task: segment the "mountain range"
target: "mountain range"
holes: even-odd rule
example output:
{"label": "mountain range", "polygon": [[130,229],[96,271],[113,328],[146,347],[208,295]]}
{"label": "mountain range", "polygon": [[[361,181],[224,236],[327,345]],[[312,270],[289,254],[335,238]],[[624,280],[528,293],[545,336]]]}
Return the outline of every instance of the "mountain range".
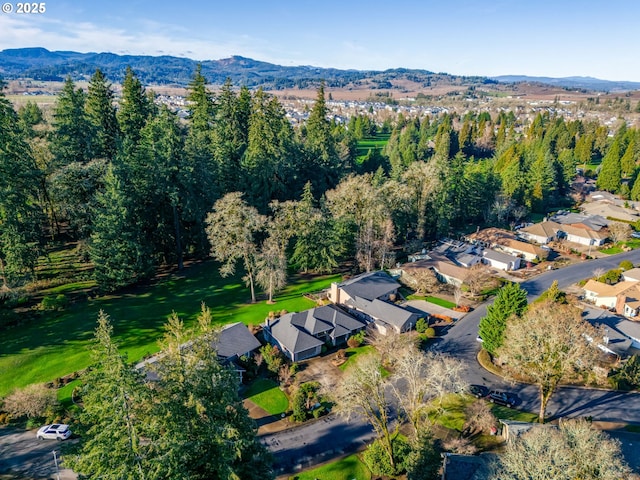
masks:
{"label": "mountain range", "polygon": [[381,71],[346,70],[308,66],[282,66],[238,56],[217,60],[197,61],[189,58],[170,56],[121,55],[111,53],[83,53],[68,51],[50,51],[44,48],[21,48],[0,50],[0,77],[6,79],[28,78],[44,81],[59,81],[69,76],[75,80],[88,79],[99,67],[111,81],[121,82],[127,66],[131,67],[144,84],[187,86],[192,77],[197,65],[201,64],[203,74],[211,84],[222,84],[228,77],[235,85],[261,86],[267,89],[300,88],[314,87],[323,79],[328,87],[345,88],[366,82],[370,88],[388,89],[393,87],[400,80],[408,80],[424,87],[440,84],[467,86],[485,84],[526,82],[547,84],[560,87],[607,91],[640,89],[640,82],[613,82],[586,77],[551,78],[545,77],[508,76],[492,77],[450,75],[445,73],[436,73],[426,70],[400,68]]}

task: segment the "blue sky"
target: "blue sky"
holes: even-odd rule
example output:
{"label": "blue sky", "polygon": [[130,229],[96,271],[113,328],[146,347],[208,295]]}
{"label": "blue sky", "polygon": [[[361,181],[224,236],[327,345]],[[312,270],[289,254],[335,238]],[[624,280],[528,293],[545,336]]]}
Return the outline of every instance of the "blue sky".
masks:
{"label": "blue sky", "polygon": [[[541,76],[591,76],[604,79],[640,81],[638,22],[640,3],[636,0],[484,0],[403,0],[379,1],[326,0],[319,2],[280,0],[207,1],[195,0],[47,0],[44,14],[0,13],[0,49],[41,46],[51,50],[106,51],[123,54],[173,55],[205,60],[240,55],[284,65],[308,65],[356,69],[417,68],[463,75],[486,75],[519,74]],[[15,10],[17,2],[9,0]]]}

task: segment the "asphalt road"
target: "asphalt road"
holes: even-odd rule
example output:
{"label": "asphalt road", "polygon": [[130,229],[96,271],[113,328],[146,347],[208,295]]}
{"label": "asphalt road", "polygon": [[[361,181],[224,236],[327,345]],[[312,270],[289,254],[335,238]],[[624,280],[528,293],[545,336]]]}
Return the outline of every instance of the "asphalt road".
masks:
{"label": "asphalt road", "polygon": [[[55,450],[58,461],[60,457],[60,442],[48,440],[36,440],[36,430],[26,431],[3,427],[0,431],[0,473],[10,472],[20,478],[56,478],[56,467],[54,461],[53,453]],[[70,480],[78,478],[70,469],[59,469],[59,480]]]}
{"label": "asphalt road", "polygon": [[[466,361],[468,368],[465,378],[471,383],[485,385],[490,388],[510,391],[518,395],[520,402],[516,407],[532,411],[539,411],[538,389],[534,386],[510,383],[484,370],[477,362],[476,357],[481,345],[476,339],[480,320],[486,313],[487,302],[468,314],[461,320],[451,327],[435,346],[434,350],[449,354]],[[640,423],[640,395],[636,393],[622,393],[574,387],[562,387],[555,393],[547,407],[547,417],[571,416],[590,416],[598,420]],[[556,280],[562,289],[572,285],[583,279],[592,276],[594,270],[600,268],[607,270],[618,267],[621,261],[630,259],[634,264],[640,262],[640,251],[634,251],[571,265],[557,270],[548,271],[533,279],[521,283],[522,287],[528,292],[530,301],[539,296]]]}
{"label": "asphalt road", "polygon": [[[263,437],[263,441],[274,455],[277,467],[289,472],[294,471],[297,466],[305,466],[314,455],[316,462],[355,450],[374,437],[370,426],[355,421],[349,422],[336,416],[324,422],[308,424],[276,434]],[[535,386],[509,383],[484,370],[477,362],[476,357],[480,347],[476,339],[480,319],[485,315],[487,304],[483,304],[453,325],[434,347],[434,350],[450,354],[467,362],[469,366],[465,376],[470,383],[483,384],[493,389],[507,390],[516,393],[520,400],[517,408],[536,412],[539,408],[538,391]],[[615,392],[574,387],[564,387],[555,393],[548,406],[547,415],[557,417],[561,416],[576,417],[592,416],[594,420],[640,423],[640,394]],[[538,296],[557,279],[560,288],[565,288],[585,278],[590,277],[595,269],[602,268],[606,270],[617,267],[622,260],[630,260],[634,263],[640,263],[640,251],[637,250],[568,266],[561,269],[549,271],[521,284],[532,299]]]}

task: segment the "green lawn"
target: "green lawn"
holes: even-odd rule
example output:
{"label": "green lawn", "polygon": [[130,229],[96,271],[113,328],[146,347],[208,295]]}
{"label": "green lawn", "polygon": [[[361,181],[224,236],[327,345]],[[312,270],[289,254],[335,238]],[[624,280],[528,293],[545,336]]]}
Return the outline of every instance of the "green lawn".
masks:
{"label": "green lawn", "polygon": [[600,252],[611,255],[618,254],[623,252],[623,249],[619,246],[613,246],[605,249],[601,249]]}
{"label": "green lawn", "polygon": [[[449,394],[444,397],[441,409],[438,411],[436,401],[432,402],[429,415],[432,420],[446,428],[462,432],[466,418],[465,409],[477,399],[470,395]],[[501,419],[528,422],[532,423],[537,422],[537,413],[533,413],[491,404],[490,407],[492,412],[496,418]]]}
{"label": "green lawn", "polygon": [[370,150],[381,150],[388,142],[390,134],[377,134],[375,137],[365,138],[357,142],[356,150],[358,158],[366,156]]}
{"label": "green lawn", "polygon": [[456,305],[456,304],[447,300],[438,297],[430,296],[426,296],[415,294],[411,294],[406,296],[407,300],[424,300],[431,303],[435,304],[448,309],[453,309]]}
{"label": "green lawn", "polygon": [[343,364],[339,366],[340,370],[344,371],[351,365],[356,363],[359,356],[370,354],[374,352],[375,348],[371,345],[366,345],[354,348],[349,348],[345,349],[347,360]]}
{"label": "green lawn", "polygon": [[447,300],[436,297],[430,296],[428,296],[424,299],[429,302],[440,306],[444,308],[452,309],[457,306],[456,305],[456,304]]}
{"label": "green lawn", "polygon": [[291,477],[290,480],[371,480],[371,474],[365,465],[362,463],[357,455],[351,455],[338,461],[330,463],[314,469],[303,472]]}
{"label": "green lawn", "polygon": [[245,392],[244,398],[248,399],[272,415],[278,415],[287,411],[289,403],[287,396],[280,390],[277,383],[268,379],[260,378],[253,382]]}
{"label": "green lawn", "polygon": [[269,305],[264,301],[254,304],[247,303],[250,294],[239,276],[225,279],[220,277],[215,263],[208,261],[192,266],[180,275],[172,276],[152,287],[135,289],[71,304],[65,312],[45,312],[36,320],[2,332],[0,363],[0,396],[4,396],[14,388],[52,380],[88,366],[90,362],[89,348],[99,311],[103,310],[110,315],[114,330],[114,339],[130,361],[136,361],[147,355],[158,351],[157,341],[162,335],[162,328],[171,312],[175,311],[189,326],[195,319],[203,302],[211,308],[214,319],[219,325],[238,321],[248,324],[260,324],[271,310],[300,311],[314,306],[314,302],[304,298],[302,293],[315,291],[328,287],[332,281],[340,280],[340,275],[316,277],[293,277],[289,286],[275,297],[275,304]]}

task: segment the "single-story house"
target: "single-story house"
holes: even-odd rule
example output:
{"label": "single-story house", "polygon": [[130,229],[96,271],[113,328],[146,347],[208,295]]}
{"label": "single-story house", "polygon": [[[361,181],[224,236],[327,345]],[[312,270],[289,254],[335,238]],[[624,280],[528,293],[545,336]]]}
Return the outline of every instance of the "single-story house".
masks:
{"label": "single-story house", "polygon": [[583,245],[588,245],[599,246],[603,245],[608,237],[607,233],[568,225],[562,225],[559,231],[564,233],[567,241],[577,243]]}
{"label": "single-story house", "polygon": [[581,206],[582,211],[587,214],[594,215],[598,215],[606,218],[630,222],[634,222],[640,219],[640,212],[633,209],[603,202],[594,202],[590,203],[586,203]]}
{"label": "single-story house", "polygon": [[631,269],[623,272],[622,275],[622,279],[625,281],[629,281],[640,282],[640,268],[633,268]]}
{"label": "single-story house", "polygon": [[510,254],[523,257],[526,261],[537,261],[546,259],[549,252],[535,245],[517,240],[506,238],[498,240],[495,245],[495,248]]}
{"label": "single-story house", "polygon": [[489,453],[483,453],[479,455],[470,455],[458,454],[446,452],[442,454],[443,462],[441,480],[483,480],[488,479],[491,471],[490,465],[495,461],[495,454]]}
{"label": "single-story house", "polygon": [[224,361],[233,361],[245,356],[250,356],[252,352],[262,346],[255,336],[250,332],[245,324],[238,322],[232,324],[228,324],[221,329],[216,340],[212,343],[212,347],[216,352],[219,358]]}
{"label": "single-story house", "polygon": [[396,333],[402,333],[410,330],[415,327],[416,322],[420,318],[419,314],[410,311],[400,306],[377,299],[369,300],[360,297],[351,298],[344,304],[354,315],[362,318],[373,325],[381,334],[385,335],[392,331]]}
{"label": "single-story house", "polygon": [[622,281],[614,285],[610,285],[591,279],[586,282],[583,288],[585,292],[585,299],[593,302],[596,306],[605,307],[611,309],[616,308],[618,301],[618,296],[622,294],[627,290],[637,285],[637,282]]}
{"label": "single-story house", "polygon": [[510,420],[504,420],[500,419],[499,421],[502,426],[502,437],[508,444],[521,435],[530,431],[535,428],[550,428],[557,429],[557,426],[550,424],[544,424]]}
{"label": "single-story house", "polygon": [[[211,344],[211,348],[216,351],[217,357],[222,364],[227,365],[237,372],[241,382],[244,369],[236,361],[244,356],[249,356],[262,345],[257,339],[248,329],[246,325],[240,322],[236,322],[225,326],[219,331],[216,338]],[[147,379],[155,382],[158,378],[153,369],[148,369],[147,366],[155,364],[162,356],[161,352],[137,364],[135,368],[139,370],[144,371]],[[188,348],[192,342],[187,342],[184,346]]]}
{"label": "single-story house", "polygon": [[494,268],[507,271],[516,270],[520,268],[520,258],[515,256],[489,249],[485,249],[483,252],[483,263],[487,264]]}
{"label": "single-story house", "polygon": [[541,244],[546,244],[556,239],[557,232],[563,229],[561,225],[552,221],[545,221],[543,222],[526,227],[519,230],[519,235],[529,241],[532,241]]}
{"label": "single-story house", "polygon": [[466,268],[456,265],[445,257],[441,257],[444,259],[429,259],[419,260],[402,265],[401,268],[402,275],[407,279],[408,283],[411,283],[413,273],[425,269],[429,269],[433,271],[436,277],[440,282],[457,286],[461,286],[469,272]]}
{"label": "single-story house", "polygon": [[494,227],[489,227],[470,234],[465,236],[465,239],[472,244],[484,247],[491,247],[501,242],[501,240],[516,239],[515,233],[507,230]]}
{"label": "single-story house", "polygon": [[344,304],[350,299],[358,297],[370,300],[376,299],[385,300],[393,300],[397,294],[400,284],[384,271],[366,272],[365,273],[339,283],[335,282],[331,285],[328,297],[330,301],[336,304]]}
{"label": "single-story house", "polygon": [[324,344],[328,343],[335,345],[345,343],[348,337],[365,328],[366,323],[350,315],[335,305],[326,305],[301,312],[295,313],[288,313],[274,320],[267,319],[263,331],[266,341],[279,347],[282,352],[293,361],[300,361],[319,355]]}
{"label": "single-story house", "polygon": [[555,222],[564,225],[570,225],[578,228],[582,228],[597,231],[607,227],[611,222],[611,221],[600,215],[594,215],[585,213],[581,214],[565,211],[561,211],[549,219]]}
{"label": "single-story house", "polygon": [[433,268],[438,279],[444,283],[451,284],[458,287],[462,285],[470,272],[466,269],[445,261],[438,261],[434,263]]}

